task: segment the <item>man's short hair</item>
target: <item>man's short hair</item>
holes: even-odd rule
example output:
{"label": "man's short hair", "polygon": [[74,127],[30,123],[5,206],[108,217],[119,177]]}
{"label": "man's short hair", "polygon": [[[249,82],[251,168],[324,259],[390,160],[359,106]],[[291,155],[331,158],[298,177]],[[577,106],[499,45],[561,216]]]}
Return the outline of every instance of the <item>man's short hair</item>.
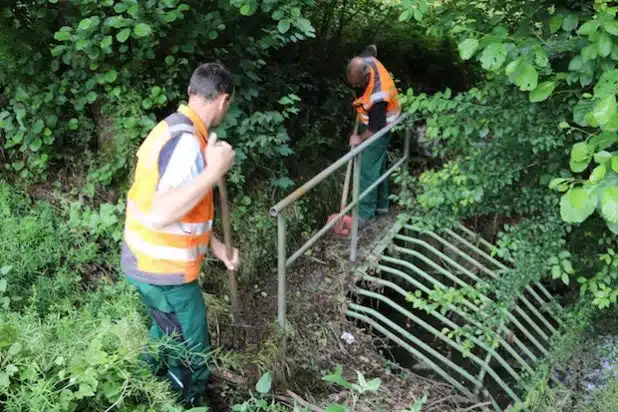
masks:
{"label": "man's short hair", "polygon": [[205,63],[195,69],[190,79],[189,90],[189,95],[197,95],[209,101],[212,101],[222,94],[227,94],[232,96],[234,91],[234,86],[231,73],[221,63]]}

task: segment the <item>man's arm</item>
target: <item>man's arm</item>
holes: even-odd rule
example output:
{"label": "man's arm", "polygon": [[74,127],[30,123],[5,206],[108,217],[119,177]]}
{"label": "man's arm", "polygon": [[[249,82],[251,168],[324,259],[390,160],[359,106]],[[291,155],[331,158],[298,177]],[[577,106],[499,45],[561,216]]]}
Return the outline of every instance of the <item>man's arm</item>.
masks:
{"label": "man's arm", "polygon": [[159,160],[160,172],[162,176],[149,213],[151,224],[156,228],[161,228],[178,221],[197,205],[200,201],[218,182],[233,164],[235,153],[231,146],[225,142],[219,142],[208,145],[203,156],[191,161],[199,147],[195,148],[195,138],[191,136],[180,140],[174,144],[170,144],[171,150],[165,153]]}
{"label": "man's arm", "polygon": [[159,229],[178,221],[196,206],[199,202],[216,184],[220,177],[218,171],[211,167],[208,167],[194,179],[180,187],[172,188],[156,194],[149,214],[152,224],[155,229]]}

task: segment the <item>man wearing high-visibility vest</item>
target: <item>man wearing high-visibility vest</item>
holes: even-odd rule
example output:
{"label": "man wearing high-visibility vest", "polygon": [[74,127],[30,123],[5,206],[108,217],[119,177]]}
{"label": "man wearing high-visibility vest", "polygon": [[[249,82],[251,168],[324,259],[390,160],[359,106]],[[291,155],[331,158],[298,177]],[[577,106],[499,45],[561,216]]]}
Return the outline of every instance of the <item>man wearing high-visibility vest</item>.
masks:
{"label": "man wearing high-visibility vest", "polygon": [[121,256],[121,266],[129,282],[136,287],[152,318],[149,339],[156,342],[168,336],[173,345],[164,345],[167,349],[145,356],[157,375],[167,375],[174,389],[182,393],[183,403],[195,405],[205,389],[209,373],[206,360],[210,347],[205,304],[198,280],[204,254],[208,249],[231,270],[235,270],[239,262],[238,250],[234,248],[233,259],[228,259],[224,245],[211,233],[214,214],[213,189],[234,163],[235,153],[231,146],[224,142],[208,142],[209,129],[220,124],[228,110],[233,96],[234,88],[231,74],[221,64],[209,63],[200,66],[193,72],[188,89],[188,103],[156,125],[143,142],[137,154],[138,159],[133,183],[128,193],[125,227]]}
{"label": "man wearing high-visibility vest", "polygon": [[[395,121],[400,115],[400,105],[398,99],[398,93],[394,82],[388,71],[377,58],[377,48],[372,45],[367,47],[361,55],[353,58],[347,66],[346,78],[348,83],[356,92],[356,100],[352,103],[365,130],[359,134],[352,135],[349,140],[350,146],[355,147],[387,125]],[[390,142],[390,131],[363,151],[361,158],[361,168],[360,193],[362,193],[386,171],[387,155],[387,149]],[[388,212],[388,183],[385,179],[376,189],[371,191],[365,198],[360,201],[359,212],[359,227],[363,227],[367,222],[378,214]]]}

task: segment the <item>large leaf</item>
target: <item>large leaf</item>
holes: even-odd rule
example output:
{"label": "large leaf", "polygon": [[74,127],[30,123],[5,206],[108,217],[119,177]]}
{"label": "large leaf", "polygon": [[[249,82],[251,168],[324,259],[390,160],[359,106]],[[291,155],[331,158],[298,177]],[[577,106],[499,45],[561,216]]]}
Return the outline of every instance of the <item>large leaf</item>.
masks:
{"label": "large leaf", "polygon": [[515,75],[515,83],[519,86],[520,90],[524,91],[528,91],[533,90],[537,87],[538,83],[538,74],[534,66],[529,63],[525,62],[520,64],[518,69]]}
{"label": "large leaf", "polygon": [[603,125],[603,130],[607,132],[614,132],[618,131],[618,114],[616,114],[611,117],[607,123]]}
{"label": "large leaf", "polygon": [[606,34],[604,33],[598,36],[596,43],[598,55],[605,57],[609,56],[612,50],[613,46],[613,42],[611,38]]}
{"label": "large leaf", "polygon": [[270,372],[267,372],[260,378],[256,385],[256,389],[259,393],[264,394],[266,394],[270,392],[272,384],[272,380]]}
{"label": "large leaf", "polygon": [[289,31],[291,23],[292,22],[288,19],[284,19],[278,22],[278,29],[280,33],[284,34]]}
{"label": "large leaf", "polygon": [[618,93],[618,70],[614,69],[615,70],[604,71],[594,88],[594,93],[595,97],[600,98],[606,97],[610,95]]}
{"label": "large leaf", "polygon": [[600,126],[606,123],[617,113],[617,104],[615,95],[609,95],[598,102],[592,112],[594,118]]}
{"label": "large leaf", "polygon": [[618,224],[618,187],[611,186],[604,189],[601,198],[601,212],[606,221],[613,224]]}
{"label": "large leaf", "polygon": [[605,30],[609,33],[613,35],[618,36],[618,23],[616,20],[613,20],[606,22],[604,25]]}
{"label": "large leaf", "polygon": [[605,176],[607,171],[607,167],[602,164],[594,168],[589,178],[590,183],[595,184],[600,182]]}
{"label": "large leaf", "polygon": [[540,102],[546,100],[551,94],[554,90],[556,86],[556,81],[547,81],[541,83],[530,93],[529,98],[530,102]]}
{"label": "large leaf", "polygon": [[126,42],[129,37],[131,33],[131,29],[127,28],[125,28],[116,34],[116,38],[118,41],[118,42],[122,43]]}
{"label": "large leaf", "polygon": [[142,23],[140,23],[135,26],[134,31],[135,35],[138,37],[145,37],[151,34],[152,33],[152,29],[148,24]]}
{"label": "large leaf", "polygon": [[589,45],[585,47],[581,50],[581,54],[584,62],[592,61],[593,60],[597,58],[598,54],[598,49],[596,44],[589,44]]}
{"label": "large leaf", "polygon": [[491,71],[495,71],[499,69],[503,64],[506,59],[507,51],[506,46],[502,43],[493,43],[486,47],[483,51],[481,55],[480,60],[484,69]]}
{"label": "large leaf", "polygon": [[585,23],[578,28],[577,33],[581,35],[588,36],[594,33],[596,33],[599,27],[599,22],[595,20],[590,20]]}
{"label": "large leaf", "polygon": [[560,28],[563,22],[563,16],[559,15],[554,15],[556,16],[552,16],[549,22],[549,26],[551,34],[552,33],[556,33]]}
{"label": "large leaf", "polygon": [[564,19],[562,23],[562,27],[565,31],[569,32],[573,30],[577,27],[578,23],[578,16],[575,14],[568,14]]}
{"label": "large leaf", "polygon": [[589,126],[586,120],[586,115],[593,110],[594,102],[591,100],[581,99],[573,108],[573,121],[580,126]]}
{"label": "large leaf", "polygon": [[582,69],[584,63],[583,59],[581,55],[576,55],[569,63],[568,70],[571,71],[578,71]]}
{"label": "large leaf", "polygon": [[479,41],[472,38],[468,38],[458,45],[458,49],[461,57],[464,60],[469,60],[475,53],[479,46]]}
{"label": "large leaf", "polygon": [[586,142],[579,142],[574,144],[571,150],[571,159],[577,162],[581,162],[589,159],[592,154],[592,150]]}
{"label": "large leaf", "polygon": [[598,197],[590,190],[579,187],[570,189],[566,194],[562,196],[560,203],[560,210],[562,219],[568,223],[580,223],[584,221],[595,211],[598,201]]}
{"label": "large leaf", "polygon": [[325,412],[348,412],[348,411],[344,406],[337,404],[331,404],[326,407]]}

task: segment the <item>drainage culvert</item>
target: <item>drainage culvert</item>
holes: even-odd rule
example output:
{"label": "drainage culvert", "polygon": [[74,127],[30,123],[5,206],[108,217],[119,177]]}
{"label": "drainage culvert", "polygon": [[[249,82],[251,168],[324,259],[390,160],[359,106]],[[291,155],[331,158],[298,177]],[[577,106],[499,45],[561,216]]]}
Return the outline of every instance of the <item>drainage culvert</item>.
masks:
{"label": "drainage culvert", "polygon": [[[477,286],[482,282],[498,278],[510,268],[490,253],[494,246],[463,226],[437,233],[418,230],[408,223],[398,223],[377,246],[368,262],[357,270],[361,280],[357,284],[354,302],[349,303],[347,316],[362,323],[375,333],[388,339],[394,346],[392,353],[399,363],[419,373],[438,378],[448,383],[471,399],[490,402],[494,410],[499,411],[522,400],[518,384],[526,372],[533,372],[534,365],[549,352],[550,339],[559,330],[560,320],[548,309],[560,307],[549,292],[540,284],[529,285],[511,307],[502,309],[507,322],[499,324],[491,334],[491,339],[484,339],[483,332],[491,322],[482,323],[477,315],[495,299],[491,292],[481,292]],[[431,302],[430,296],[435,289],[460,296],[450,304],[448,299],[440,305],[423,304],[413,305],[410,301]],[[472,330],[463,338],[447,331]],[[456,292],[464,289],[469,293],[461,295]],[[475,291],[473,299],[468,297],[471,290]]]}

